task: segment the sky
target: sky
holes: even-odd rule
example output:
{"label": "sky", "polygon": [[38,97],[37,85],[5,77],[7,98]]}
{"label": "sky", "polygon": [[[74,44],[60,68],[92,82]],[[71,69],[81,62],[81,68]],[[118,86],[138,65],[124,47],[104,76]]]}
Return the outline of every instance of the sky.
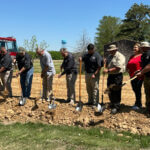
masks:
{"label": "sky", "polygon": [[50,50],[59,50],[61,47],[61,40],[67,40],[67,47],[70,51],[74,51],[76,47],[77,41],[79,41],[83,32],[86,32],[88,37],[90,38],[91,42],[94,42],[95,33],[97,28],[99,24],[99,20],[104,16],[109,16],[118,17],[124,19],[126,13],[134,3],[140,4],[141,3],[148,5],[150,5],[150,0],[0,0],[1,9],[0,16],[1,20],[0,27],[0,37],[7,37],[14,36],[17,40],[18,46],[23,46],[24,40],[26,39],[30,40],[34,34],[37,38],[38,42],[45,40],[48,44]]}

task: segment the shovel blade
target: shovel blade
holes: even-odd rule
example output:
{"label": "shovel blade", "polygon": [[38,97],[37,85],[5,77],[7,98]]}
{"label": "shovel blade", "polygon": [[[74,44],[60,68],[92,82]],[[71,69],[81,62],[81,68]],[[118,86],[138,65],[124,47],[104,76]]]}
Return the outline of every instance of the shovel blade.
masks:
{"label": "shovel blade", "polygon": [[82,102],[79,102],[76,107],[76,111],[80,111],[81,113],[83,105]]}
{"label": "shovel blade", "polygon": [[53,103],[54,104],[49,104],[48,108],[51,109],[55,109],[57,105]]}

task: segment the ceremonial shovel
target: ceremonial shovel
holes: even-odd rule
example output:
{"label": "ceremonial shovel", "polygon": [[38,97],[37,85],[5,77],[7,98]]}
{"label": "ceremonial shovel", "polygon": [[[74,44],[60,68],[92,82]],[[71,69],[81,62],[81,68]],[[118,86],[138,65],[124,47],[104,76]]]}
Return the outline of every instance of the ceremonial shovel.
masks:
{"label": "ceremonial shovel", "polygon": [[82,65],[82,61],[80,59],[80,68],[79,81],[79,102],[76,107],[76,111],[82,111],[83,104],[81,100],[81,77]]}

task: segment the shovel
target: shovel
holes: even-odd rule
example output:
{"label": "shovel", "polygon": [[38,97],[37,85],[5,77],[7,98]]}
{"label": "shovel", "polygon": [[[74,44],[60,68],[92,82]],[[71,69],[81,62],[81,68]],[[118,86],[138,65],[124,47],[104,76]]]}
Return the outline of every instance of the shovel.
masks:
{"label": "shovel", "polygon": [[76,111],[82,111],[83,104],[81,100],[81,77],[82,65],[82,61],[80,59],[80,68],[79,81],[79,102],[76,107]]}
{"label": "shovel", "polygon": [[104,93],[106,94],[110,92],[110,90],[118,91],[116,90],[118,90],[125,85],[136,78],[138,77],[136,76],[133,77],[120,85],[113,84],[108,87],[105,91]]}

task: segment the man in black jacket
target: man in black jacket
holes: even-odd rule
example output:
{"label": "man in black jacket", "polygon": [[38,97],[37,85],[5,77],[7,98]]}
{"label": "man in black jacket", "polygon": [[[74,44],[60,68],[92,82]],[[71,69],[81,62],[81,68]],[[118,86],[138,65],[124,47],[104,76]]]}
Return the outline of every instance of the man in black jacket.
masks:
{"label": "man in black jacket", "polygon": [[64,58],[63,62],[61,66],[61,72],[63,68],[65,70],[58,76],[59,78],[63,75],[66,74],[67,88],[67,102],[70,102],[70,104],[74,104],[75,102],[75,84],[77,77],[77,68],[74,57],[73,57],[71,53],[68,52],[66,48],[61,48],[60,50],[61,54]]}
{"label": "man in black jacket", "polygon": [[12,91],[11,84],[13,71],[12,66],[12,60],[11,56],[10,56],[5,48],[6,47],[1,47],[0,51],[1,55],[0,60],[0,75],[3,85],[2,90],[6,89],[5,88],[5,86],[8,92],[8,97],[12,97]]}
{"label": "man in black jacket", "polygon": [[16,76],[20,75],[20,81],[22,90],[22,94],[23,98],[22,100],[21,98],[20,105],[24,105],[26,101],[26,98],[30,98],[31,90],[32,83],[33,73],[33,65],[32,60],[30,56],[23,47],[19,47],[19,51],[16,57],[16,59],[18,66],[19,71],[16,75]]}

